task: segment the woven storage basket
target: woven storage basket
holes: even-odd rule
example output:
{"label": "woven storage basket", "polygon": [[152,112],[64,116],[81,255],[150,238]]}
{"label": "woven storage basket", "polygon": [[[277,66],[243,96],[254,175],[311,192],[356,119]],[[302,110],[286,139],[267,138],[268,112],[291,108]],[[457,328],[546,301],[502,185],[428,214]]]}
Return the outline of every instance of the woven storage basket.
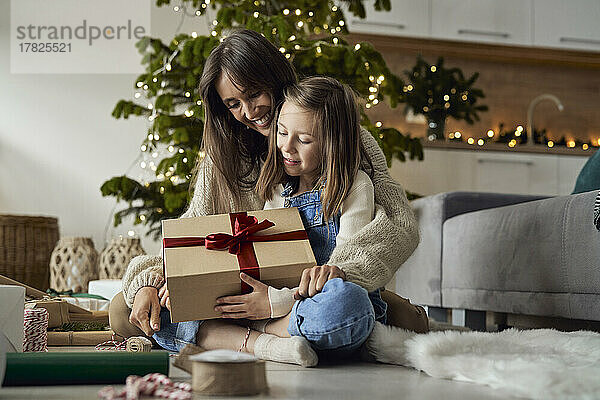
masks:
{"label": "woven storage basket", "polygon": [[59,238],[58,218],[33,216],[5,215],[0,215],[0,273],[13,279],[44,291],[49,288],[49,264],[51,253]]}
{"label": "woven storage basket", "polygon": [[97,279],[98,275],[97,269],[98,255],[91,238],[79,237],[62,237],[52,253],[50,264],[50,286],[57,291],[62,291],[71,290],[77,293],[87,293],[89,280]]}
{"label": "woven storage basket", "polygon": [[146,254],[144,250],[141,246],[140,238],[113,238],[107,247],[103,251],[100,256],[99,269],[99,279],[121,279],[131,260],[133,258],[137,256]]}

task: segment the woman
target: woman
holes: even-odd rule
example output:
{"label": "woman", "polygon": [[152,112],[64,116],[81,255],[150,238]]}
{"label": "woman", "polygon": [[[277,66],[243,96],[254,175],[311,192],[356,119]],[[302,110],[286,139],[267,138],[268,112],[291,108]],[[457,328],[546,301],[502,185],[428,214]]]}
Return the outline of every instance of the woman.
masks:
{"label": "woman", "polygon": [[[267,149],[267,137],[270,131],[275,104],[281,101],[283,88],[297,80],[294,69],[284,56],[269,42],[257,32],[246,30],[231,34],[212,52],[205,65],[199,89],[205,106],[204,148],[207,156],[197,167],[195,191],[191,204],[181,218],[236,211],[262,209],[263,203],[253,190]],[[361,295],[355,288],[359,286],[369,291],[383,287],[392,277],[396,270],[411,255],[418,243],[418,227],[403,190],[389,175],[384,156],[372,136],[363,130],[360,138],[372,165],[372,181],[375,193],[376,211],[374,220],[344,245],[336,248],[327,264],[305,271],[298,290],[298,299],[323,295],[322,310],[307,310],[314,313],[308,322],[313,322],[330,307],[343,310],[335,317],[352,318],[352,305],[347,300]],[[161,257],[141,256],[131,261],[123,280],[123,293],[126,305],[132,308],[129,320],[148,335],[160,329],[160,303],[158,293],[164,282]],[[222,321],[211,320],[191,329],[186,339],[192,341],[196,329],[197,343],[206,348],[233,348],[239,345],[239,336],[246,333],[244,327],[235,332]],[[404,318],[404,328],[419,331],[427,330],[427,319],[421,309],[400,300],[399,314]],[[264,307],[255,305],[250,301],[244,304],[227,304],[219,306],[224,317],[263,319]],[[129,311],[117,299],[111,309],[111,323],[124,331],[123,317]],[[358,336],[352,338],[347,348],[355,348],[365,341],[370,332],[357,328]],[[345,282],[338,289],[320,293],[326,282],[334,278],[342,278]],[[255,292],[264,294],[265,288],[255,283]],[[253,345],[256,338],[251,335],[248,344]],[[163,307],[166,302],[163,288]]]}

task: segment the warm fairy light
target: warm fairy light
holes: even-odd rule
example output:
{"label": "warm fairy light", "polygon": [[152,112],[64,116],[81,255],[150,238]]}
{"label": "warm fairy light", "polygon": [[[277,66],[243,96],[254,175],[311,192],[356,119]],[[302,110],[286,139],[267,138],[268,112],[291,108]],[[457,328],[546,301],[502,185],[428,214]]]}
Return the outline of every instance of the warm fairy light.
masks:
{"label": "warm fairy light", "polygon": [[436,72],[437,69],[435,65],[432,65],[430,69],[431,71],[432,72]]}
{"label": "warm fairy light", "polygon": [[342,20],[341,19],[338,23],[339,26],[344,26],[345,22]]}
{"label": "warm fairy light", "polygon": [[161,137],[157,134],[154,134],[153,136],[154,140],[158,141],[160,138]]}
{"label": "warm fairy light", "polygon": [[174,6],[173,9],[175,12],[179,12],[180,11],[180,7],[178,6]]}
{"label": "warm fairy light", "polygon": [[259,16],[259,12],[256,12],[256,10],[253,14],[254,18],[258,18]]}
{"label": "warm fairy light", "polygon": [[483,146],[485,142],[483,139],[478,139],[477,143],[479,146]]}
{"label": "warm fairy light", "polygon": [[136,85],[138,88],[143,86],[143,82],[139,81],[139,83],[138,81]]}
{"label": "warm fairy light", "polygon": [[365,107],[368,109],[371,108],[371,104],[370,103],[366,103]]}
{"label": "warm fairy light", "polygon": [[516,142],[513,138],[513,140],[511,140],[508,144],[509,147],[514,148],[516,144]]}
{"label": "warm fairy light", "polygon": [[153,140],[153,134],[149,134],[148,136],[148,140]]}
{"label": "warm fairy light", "polygon": [[288,60],[291,56],[289,53],[286,53],[285,56]]}
{"label": "warm fairy light", "polygon": [[372,94],[368,96],[369,100],[371,100],[375,99],[375,95],[373,94]]}
{"label": "warm fairy light", "polygon": [[377,80],[383,82],[385,80],[385,76],[384,75],[380,75]]}
{"label": "warm fairy light", "polygon": [[284,47],[280,47],[279,50],[281,53],[285,53],[286,49]]}
{"label": "warm fairy light", "polygon": [[322,51],[321,47],[319,46],[317,46],[316,51],[319,55]]}
{"label": "warm fairy light", "polygon": [[217,33],[214,29],[213,31],[212,29],[211,34],[213,37],[216,37]]}
{"label": "warm fairy light", "polygon": [[454,132],[455,139],[456,138],[461,138],[462,135],[460,131],[458,131]]}
{"label": "warm fairy light", "polygon": [[520,137],[522,132],[522,131],[517,130],[516,129],[514,133],[516,137]]}
{"label": "warm fairy light", "polygon": [[141,221],[145,221],[146,220],[146,216],[142,214],[142,215],[139,216],[139,217]]}
{"label": "warm fairy light", "polygon": [[300,9],[296,9],[295,12],[295,13],[297,16],[301,15],[301,10]]}
{"label": "warm fairy light", "polygon": [[187,163],[188,161],[189,160],[185,157],[182,159],[183,163]]}
{"label": "warm fairy light", "polygon": [[308,14],[309,17],[311,17],[315,14],[311,11],[309,11]]}
{"label": "warm fairy light", "polygon": [[490,129],[490,130],[487,131],[487,136],[491,138],[493,137],[495,133],[494,132],[494,131]]}
{"label": "warm fairy light", "polygon": [[443,101],[449,101],[450,97],[449,95],[444,95],[443,99],[445,100]]}
{"label": "warm fairy light", "polygon": [[550,140],[550,141],[547,142],[547,146],[550,148],[552,148],[554,146],[554,142]]}
{"label": "warm fairy light", "polygon": [[136,92],[134,95],[135,98],[138,98],[142,95],[138,92]]}
{"label": "warm fairy light", "polygon": [[337,32],[340,32],[341,30],[341,29],[339,26],[335,28],[336,33]]}
{"label": "warm fairy light", "polygon": [[155,77],[151,80],[155,83],[159,80],[157,79],[159,78]]}
{"label": "warm fairy light", "polygon": [[600,138],[598,138],[597,141],[598,146],[600,146]]}
{"label": "warm fairy light", "polygon": [[332,40],[335,45],[339,44],[338,43],[338,38],[335,38],[335,36]]}
{"label": "warm fairy light", "polygon": [[148,90],[149,86],[146,84],[144,84],[143,87],[144,90]]}
{"label": "warm fairy light", "polygon": [[372,83],[373,82],[375,81],[375,77],[371,75],[370,74],[369,79]]}
{"label": "warm fairy light", "polygon": [[471,145],[474,144],[475,140],[472,138],[468,138],[467,142]]}
{"label": "warm fairy light", "polygon": [[588,150],[589,146],[586,142],[585,144],[582,145],[582,149],[584,150]]}
{"label": "warm fairy light", "polygon": [[188,91],[187,90],[184,94],[184,96],[189,98],[191,95],[192,94]]}
{"label": "warm fairy light", "polygon": [[165,69],[168,71],[171,71],[172,67],[170,63],[168,63],[165,65]]}
{"label": "warm fairy light", "polygon": [[297,38],[296,37],[295,35],[291,35],[288,39],[289,41],[293,41]]}
{"label": "warm fairy light", "polygon": [[[356,44],[354,48],[355,50],[359,50],[361,46],[359,45],[361,44]],[[599,142],[600,144],[600,140],[599,138]]]}
{"label": "warm fairy light", "polygon": [[427,113],[429,111],[429,107],[425,106],[423,108],[423,112]]}
{"label": "warm fairy light", "polygon": [[135,236],[135,231],[131,230],[128,231],[128,236],[132,237]]}
{"label": "warm fairy light", "polygon": [[287,16],[289,13],[290,12],[289,9],[288,10],[287,8],[283,10],[283,14]]}
{"label": "warm fairy light", "polygon": [[302,21],[298,21],[297,24],[298,28],[301,28],[304,24],[304,22]]}
{"label": "warm fairy light", "polygon": [[174,146],[171,145],[168,147],[168,151],[172,153],[174,150]]}
{"label": "warm fairy light", "polygon": [[523,126],[520,125],[516,127],[516,131],[521,132],[523,132],[524,129]]}
{"label": "warm fairy light", "polygon": [[143,161],[140,163],[140,167],[143,169],[145,169],[147,165],[146,162]]}
{"label": "warm fairy light", "polygon": [[200,16],[201,15],[201,11],[199,10],[198,9],[195,13],[196,16]]}
{"label": "warm fairy light", "polygon": [[193,31],[191,34],[191,35],[193,38],[197,38],[198,35],[196,31]]}
{"label": "warm fairy light", "polygon": [[152,154],[152,158],[157,158],[158,157],[158,153],[157,152],[153,152]]}
{"label": "warm fairy light", "polygon": [[374,105],[377,105],[379,101],[378,99],[374,99],[373,102]]}
{"label": "warm fairy light", "polygon": [[461,97],[462,100],[465,101],[466,101],[468,97],[466,97],[468,96],[463,94]]}
{"label": "warm fairy light", "polygon": [[338,7],[334,5],[331,10],[334,12],[336,12],[338,9]]}
{"label": "warm fairy light", "polygon": [[153,110],[153,104],[152,103],[148,103],[147,108],[151,110],[152,108]]}
{"label": "warm fairy light", "polygon": [[571,140],[570,139],[567,143],[567,147],[572,148],[574,148],[576,144],[575,141]]}
{"label": "warm fairy light", "polygon": [[377,88],[372,86],[370,88],[369,86],[369,90],[371,93],[375,93],[377,92]]}
{"label": "warm fairy light", "polygon": [[377,121],[375,125],[376,127],[380,128],[382,126],[382,122],[381,121]]}
{"label": "warm fairy light", "polygon": [[330,29],[330,32],[332,35],[336,33],[336,29],[335,28],[331,28],[333,29]]}
{"label": "warm fairy light", "polygon": [[164,194],[165,193],[165,189],[162,185],[159,189],[160,194]]}
{"label": "warm fairy light", "polygon": [[412,91],[413,89],[413,87],[410,83],[407,87],[408,92],[409,91]]}
{"label": "warm fairy light", "polygon": [[301,46],[297,44],[294,46],[295,51],[296,50],[300,50]]}
{"label": "warm fairy light", "polygon": [[199,106],[202,104],[201,100],[199,100],[195,103]]}
{"label": "warm fairy light", "polygon": [[141,145],[141,151],[145,152],[147,149],[147,145],[143,144],[145,145]]}
{"label": "warm fairy light", "polygon": [[450,140],[451,139],[454,139],[455,137],[454,133],[451,132],[449,135]]}
{"label": "warm fairy light", "polygon": [[180,153],[184,153],[184,150],[180,148],[178,151]]}

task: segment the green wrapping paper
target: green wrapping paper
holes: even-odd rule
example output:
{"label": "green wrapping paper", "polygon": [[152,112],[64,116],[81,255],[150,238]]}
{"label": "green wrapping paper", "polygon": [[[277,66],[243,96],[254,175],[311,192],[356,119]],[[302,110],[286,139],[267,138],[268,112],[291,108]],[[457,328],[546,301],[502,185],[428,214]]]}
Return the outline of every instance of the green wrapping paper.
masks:
{"label": "green wrapping paper", "polygon": [[168,375],[169,365],[169,354],[165,352],[135,353],[122,352],[48,352],[44,353],[6,353],[6,371],[3,386],[75,385],[92,384],[124,384],[127,375],[137,375],[141,376],[155,372]]}

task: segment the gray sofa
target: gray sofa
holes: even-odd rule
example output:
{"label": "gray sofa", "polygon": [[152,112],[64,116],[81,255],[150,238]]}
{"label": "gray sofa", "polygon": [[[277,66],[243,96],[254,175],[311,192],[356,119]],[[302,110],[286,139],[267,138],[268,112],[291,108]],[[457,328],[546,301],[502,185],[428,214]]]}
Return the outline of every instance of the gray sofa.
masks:
{"label": "gray sofa", "polygon": [[487,193],[455,192],[444,193],[416,200],[412,203],[420,223],[421,241],[415,252],[399,270],[396,275],[396,291],[413,302],[432,307],[486,311],[524,315],[600,321],[600,235],[593,222],[594,201],[598,190],[581,194],[549,198],[530,196]]}

